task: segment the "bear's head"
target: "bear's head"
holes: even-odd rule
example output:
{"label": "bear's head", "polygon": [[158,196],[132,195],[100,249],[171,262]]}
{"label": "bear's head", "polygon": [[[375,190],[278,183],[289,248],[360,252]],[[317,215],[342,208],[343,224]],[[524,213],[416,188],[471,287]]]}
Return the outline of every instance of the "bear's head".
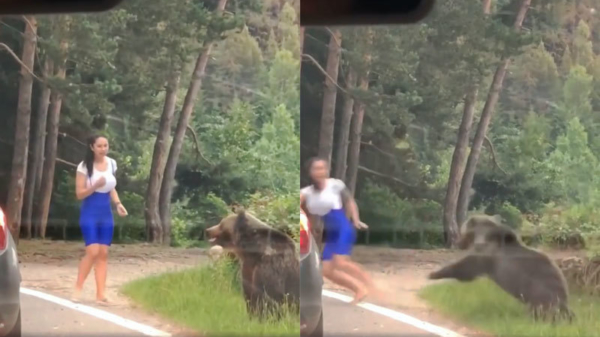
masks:
{"label": "bear's head", "polygon": [[231,214],[222,219],[220,223],[207,229],[206,232],[209,242],[212,246],[218,245],[233,252],[238,256],[243,255],[247,256],[253,254],[264,255],[268,255],[278,250],[290,250],[294,252],[295,248],[293,240],[280,231],[274,229],[240,208],[236,214]]}
{"label": "bear's head", "polygon": [[231,214],[223,218],[220,223],[211,227],[206,230],[206,234],[209,240],[210,245],[213,246],[217,245],[226,248],[231,248],[233,245],[234,237],[234,233],[236,222],[240,214]]}
{"label": "bear's head", "polygon": [[461,235],[457,245],[461,249],[473,248],[477,251],[482,251],[486,249],[493,249],[498,247],[516,243],[519,239],[517,234],[510,228],[503,224],[502,218],[498,215],[491,216],[483,214],[478,214],[470,217],[460,228]]}

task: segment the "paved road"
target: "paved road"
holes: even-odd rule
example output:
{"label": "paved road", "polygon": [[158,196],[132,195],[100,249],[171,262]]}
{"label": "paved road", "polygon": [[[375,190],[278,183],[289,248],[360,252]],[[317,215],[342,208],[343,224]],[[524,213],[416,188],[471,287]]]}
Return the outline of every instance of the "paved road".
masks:
{"label": "paved road", "polygon": [[338,300],[323,296],[324,314],[324,324],[325,336],[329,337],[348,336],[355,336],[384,337],[388,336],[411,337],[439,337],[435,335],[370,311],[364,309]]}
{"label": "paved road", "polygon": [[[52,337],[93,336],[118,337],[125,336],[137,337],[145,335],[72,309],[25,294],[21,294],[23,337],[46,336]],[[325,337],[356,336],[382,337],[389,336],[412,337],[437,337],[437,336],[356,306],[350,305],[335,299],[323,297]]]}
{"label": "paved road", "polygon": [[66,307],[25,294],[21,294],[23,337],[30,337],[46,336],[51,337],[61,337],[84,336],[88,337],[103,336],[111,337],[122,336],[144,336],[143,334],[136,332]]}

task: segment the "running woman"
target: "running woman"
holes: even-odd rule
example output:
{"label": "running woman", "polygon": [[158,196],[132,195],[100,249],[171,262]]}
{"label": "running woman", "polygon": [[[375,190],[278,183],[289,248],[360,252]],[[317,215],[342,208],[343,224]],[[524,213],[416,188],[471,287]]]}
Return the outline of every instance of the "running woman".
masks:
{"label": "running woman", "polygon": [[84,161],[78,165],[76,177],[76,196],[78,200],[82,200],[80,215],[80,226],[85,243],[85,254],[79,265],[78,276],[73,297],[75,301],[79,300],[85,281],[93,265],[95,269],[96,289],[96,300],[100,305],[108,302],[105,292],[107,269],[108,250],[113,238],[114,224],[111,201],[116,205],[117,213],[123,217],[127,215],[127,211],[120,201],[118,194],[115,188],[117,183],[114,175],[117,169],[117,165],[115,160],[107,156],[109,146],[107,138],[100,136],[91,136],[87,143],[88,147]]}
{"label": "running woman", "polygon": [[[327,160],[320,158],[312,158],[308,164],[309,174],[312,184],[301,190],[301,207],[305,213],[322,217],[327,234],[322,254],[323,274],[329,280],[352,291],[355,295],[352,304],[357,304],[365,298],[373,287],[373,283],[369,275],[357,264],[350,259],[351,252],[356,239],[356,230],[367,228],[359,219],[358,209],[356,204],[343,181],[329,177],[329,165]],[[351,215],[351,220],[346,215],[344,208],[345,205]]]}

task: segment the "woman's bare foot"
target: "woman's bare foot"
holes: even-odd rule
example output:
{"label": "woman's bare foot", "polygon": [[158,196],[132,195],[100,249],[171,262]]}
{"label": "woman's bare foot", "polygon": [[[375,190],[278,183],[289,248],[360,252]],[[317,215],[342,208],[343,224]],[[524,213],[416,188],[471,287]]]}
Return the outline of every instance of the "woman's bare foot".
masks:
{"label": "woman's bare foot", "polygon": [[369,295],[377,301],[381,301],[385,300],[385,294],[383,290],[379,287],[375,285],[371,286],[373,287],[369,287]]}
{"label": "woman's bare foot", "polygon": [[369,293],[369,292],[366,287],[361,287],[355,294],[354,299],[349,303],[355,305],[361,302],[366,298]]}
{"label": "woman's bare foot", "polygon": [[72,294],[71,297],[71,301],[77,303],[79,303],[81,299],[81,296],[82,290],[75,289]]}
{"label": "woman's bare foot", "polygon": [[107,297],[103,296],[104,297],[99,297],[96,299],[96,303],[100,305],[110,305],[110,302]]}

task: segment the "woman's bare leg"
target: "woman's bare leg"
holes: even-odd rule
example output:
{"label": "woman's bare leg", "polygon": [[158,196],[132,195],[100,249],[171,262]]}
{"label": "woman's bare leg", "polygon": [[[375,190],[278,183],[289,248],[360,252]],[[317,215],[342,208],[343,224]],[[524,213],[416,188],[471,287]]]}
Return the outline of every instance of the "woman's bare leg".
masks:
{"label": "woman's bare leg", "polygon": [[323,261],[323,275],[327,278],[333,282],[350,290],[355,294],[352,304],[358,303],[358,302],[368,295],[368,290],[366,286],[358,279],[338,268],[333,261]]}
{"label": "woman's bare leg", "polygon": [[374,287],[374,283],[370,276],[361,266],[350,259],[350,256],[344,255],[336,255],[333,257],[333,261],[336,268],[341,270],[346,273],[359,280],[365,285],[370,288]]}
{"label": "woman's bare leg", "polygon": [[324,276],[331,281],[341,286],[342,286],[355,293],[363,292],[366,290],[364,286],[361,282],[350,275],[336,268],[332,261],[323,261],[323,276]]}
{"label": "woman's bare leg", "polygon": [[99,245],[99,251],[95,266],[95,270],[96,288],[97,289],[96,296],[97,301],[101,301],[102,302],[106,301],[105,291],[106,285],[107,273],[108,251],[109,246],[105,245]]}
{"label": "woman's bare leg", "polygon": [[84,257],[81,259],[78,270],[78,275],[75,287],[74,299],[77,300],[83,288],[84,283],[91,270],[92,267],[95,263],[99,254],[99,244],[91,244],[86,247]]}

